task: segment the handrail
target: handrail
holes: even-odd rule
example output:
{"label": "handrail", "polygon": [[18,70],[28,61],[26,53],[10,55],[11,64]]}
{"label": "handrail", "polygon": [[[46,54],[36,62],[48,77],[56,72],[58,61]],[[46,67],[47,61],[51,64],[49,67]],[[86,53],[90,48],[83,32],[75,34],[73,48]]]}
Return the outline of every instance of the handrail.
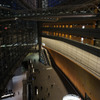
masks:
{"label": "handrail", "polygon": [[[100,54],[98,54],[99,56],[94,55],[89,52],[87,52],[81,49],[76,47],[77,46],[70,45],[69,43],[65,43],[59,40],[52,39],[50,38],[51,39],[43,38],[42,40],[44,44],[45,42],[45,46],[50,49],[55,51],[71,60],[79,65],[84,69],[91,73],[93,75],[100,80],[100,70],[98,70],[99,68],[99,62]],[[92,51],[91,49],[90,51]],[[100,50],[99,51],[100,53]]]}
{"label": "handrail", "polygon": [[96,46],[88,45],[75,41],[65,38],[61,37],[48,35],[44,34],[42,34],[41,37],[51,38],[52,39],[59,40],[72,45],[77,47],[90,53],[96,56],[100,57],[100,48],[94,47]]}

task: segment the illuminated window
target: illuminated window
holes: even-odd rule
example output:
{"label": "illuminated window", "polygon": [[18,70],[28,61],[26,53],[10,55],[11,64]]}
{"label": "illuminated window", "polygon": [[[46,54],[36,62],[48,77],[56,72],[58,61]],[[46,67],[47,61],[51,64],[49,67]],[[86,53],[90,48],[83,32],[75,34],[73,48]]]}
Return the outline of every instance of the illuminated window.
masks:
{"label": "illuminated window", "polygon": [[59,33],[59,36],[61,36],[61,33]]}
{"label": "illuminated window", "polygon": [[54,35],[55,37],[55,33],[54,31]]}
{"label": "illuminated window", "polygon": [[68,28],[68,25],[66,25],[66,28]]}
{"label": "illuminated window", "polygon": [[58,36],[58,33],[56,33],[56,36]]}
{"label": "illuminated window", "polygon": [[63,28],[66,26],[62,25],[62,29]]}
{"label": "illuminated window", "polygon": [[70,28],[72,28],[72,25],[70,25]]}
{"label": "illuminated window", "polygon": [[68,38],[68,35],[66,33],[65,37]]}
{"label": "illuminated window", "polygon": [[61,28],[61,25],[59,25],[59,28]]}
{"label": "illuminated window", "polygon": [[55,24],[54,27],[55,29]]}
{"label": "illuminated window", "polygon": [[58,24],[56,27],[58,28]]}
{"label": "illuminated window", "polygon": [[64,34],[62,34],[62,37],[64,37]]}
{"label": "illuminated window", "polygon": [[70,40],[72,37],[70,34],[69,36]]}

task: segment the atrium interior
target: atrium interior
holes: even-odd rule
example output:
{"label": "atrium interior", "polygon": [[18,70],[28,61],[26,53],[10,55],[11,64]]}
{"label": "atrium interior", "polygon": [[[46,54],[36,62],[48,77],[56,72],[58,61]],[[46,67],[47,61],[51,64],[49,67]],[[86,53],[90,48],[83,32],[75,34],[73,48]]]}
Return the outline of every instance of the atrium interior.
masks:
{"label": "atrium interior", "polygon": [[100,100],[100,0],[0,0],[0,100]]}

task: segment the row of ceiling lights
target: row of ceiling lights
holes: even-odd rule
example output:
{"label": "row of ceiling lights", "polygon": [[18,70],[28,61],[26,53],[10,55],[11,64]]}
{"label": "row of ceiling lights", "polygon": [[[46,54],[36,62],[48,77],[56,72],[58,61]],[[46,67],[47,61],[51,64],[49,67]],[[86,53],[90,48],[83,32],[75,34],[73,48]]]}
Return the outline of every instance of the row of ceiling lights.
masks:
{"label": "row of ceiling lights", "polygon": [[[66,25],[43,25],[44,28],[50,28],[48,27],[59,28],[72,28],[77,27],[75,28],[82,27],[80,28],[85,29],[88,25],[89,27],[90,28],[95,28],[93,27],[97,24],[83,24],[85,25],[81,24],[68,24]],[[89,25],[90,25],[91,26],[89,26]]]}
{"label": "row of ceiling lights", "polygon": [[[37,15],[35,16],[48,15],[56,15],[69,14],[86,14],[88,12],[83,10],[79,12],[75,11],[70,12],[68,11],[65,12],[61,11],[57,12],[59,13],[55,12],[50,13],[52,12],[44,12],[40,13],[36,11],[34,13],[30,12],[32,13],[27,13],[27,12],[23,14],[17,14],[11,13],[15,15],[14,16],[22,17],[20,16],[24,17],[25,16],[33,16]],[[4,15],[7,16],[5,13],[4,11]],[[9,16],[9,15],[8,14],[8,16]]]}

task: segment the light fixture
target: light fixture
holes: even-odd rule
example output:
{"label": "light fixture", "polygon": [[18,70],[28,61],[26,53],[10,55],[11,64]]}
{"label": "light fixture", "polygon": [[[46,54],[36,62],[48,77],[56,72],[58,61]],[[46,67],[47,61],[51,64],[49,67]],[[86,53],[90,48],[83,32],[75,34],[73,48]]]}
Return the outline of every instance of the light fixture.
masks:
{"label": "light fixture", "polygon": [[83,24],[82,29],[85,29],[85,26]]}
{"label": "light fixture", "polygon": [[42,43],[43,46],[45,46],[45,43]]}
{"label": "light fixture", "polygon": [[80,97],[73,94],[69,94],[65,96],[64,95],[63,100],[82,100]]}
{"label": "light fixture", "polygon": [[81,41],[83,44],[84,39],[85,38],[81,37]]}

